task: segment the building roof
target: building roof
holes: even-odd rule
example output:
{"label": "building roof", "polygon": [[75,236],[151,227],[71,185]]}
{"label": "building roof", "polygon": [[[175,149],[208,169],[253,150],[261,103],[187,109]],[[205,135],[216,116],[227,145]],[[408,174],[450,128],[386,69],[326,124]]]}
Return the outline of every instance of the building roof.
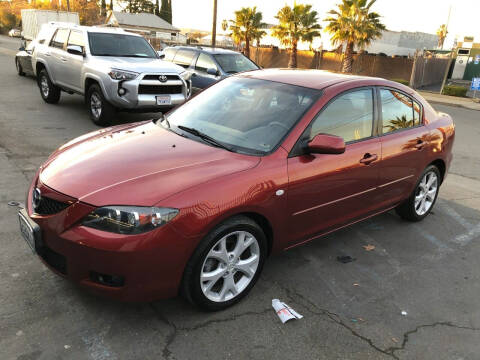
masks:
{"label": "building roof", "polygon": [[177,28],[158,16],[154,14],[148,13],[129,13],[113,11],[107,18],[107,23],[115,22],[118,26],[132,26],[153,28],[166,30],[173,31],[181,31]]}

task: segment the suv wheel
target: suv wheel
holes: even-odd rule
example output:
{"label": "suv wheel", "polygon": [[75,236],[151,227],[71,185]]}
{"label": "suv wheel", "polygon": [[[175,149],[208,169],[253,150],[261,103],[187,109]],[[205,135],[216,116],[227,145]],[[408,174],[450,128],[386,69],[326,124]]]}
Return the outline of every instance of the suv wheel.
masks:
{"label": "suv wheel", "polygon": [[48,103],[53,104],[58,103],[60,99],[61,92],[60,88],[54,85],[50,79],[48,73],[46,69],[42,69],[38,76],[38,85],[40,89],[40,93],[44,101]]}
{"label": "suv wheel", "polygon": [[104,98],[101,88],[96,84],[94,84],[89,87],[87,94],[86,102],[88,107],[91,119],[96,125],[103,126],[109,125],[115,114],[115,108]]}
{"label": "suv wheel", "polygon": [[18,59],[16,59],[15,62],[16,67],[18,75],[21,76],[25,76],[25,73],[22,68],[21,64],[20,64]]}
{"label": "suv wheel", "polygon": [[440,173],[437,167],[432,164],[425,169],[416,185],[414,190],[409,198],[395,209],[397,213],[403,218],[410,221],[414,221],[414,222],[423,220],[431,211],[434,205],[438,195],[440,185],[441,177]]}
{"label": "suv wheel", "polygon": [[266,257],[267,247],[267,241],[264,233],[257,223],[249,218],[242,216],[237,216],[221,224],[202,240],[186,267],[182,286],[183,293],[189,301],[205,310],[212,311],[222,310],[240,301],[249,292],[256,282],[261,272]]}

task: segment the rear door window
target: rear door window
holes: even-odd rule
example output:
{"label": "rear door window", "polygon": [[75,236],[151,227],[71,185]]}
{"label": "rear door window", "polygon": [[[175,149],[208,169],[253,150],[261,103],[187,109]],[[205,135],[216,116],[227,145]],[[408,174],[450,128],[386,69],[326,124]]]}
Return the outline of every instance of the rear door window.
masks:
{"label": "rear door window", "polygon": [[178,50],[173,61],[177,64],[185,68],[186,68],[190,66],[195,55],[195,51],[183,50]]}
{"label": "rear door window", "polygon": [[169,61],[173,61],[174,57],[177,50],[173,48],[168,48],[164,50],[165,60]]}
{"label": "rear door window", "polygon": [[62,49],[69,35],[69,30],[67,29],[57,29],[57,30],[50,44],[51,47]]}
{"label": "rear door window", "polygon": [[419,104],[415,102],[408,96],[392,89],[380,89],[380,96],[382,107],[382,128],[383,134],[393,132],[398,130],[407,129],[421,124],[421,108]]}

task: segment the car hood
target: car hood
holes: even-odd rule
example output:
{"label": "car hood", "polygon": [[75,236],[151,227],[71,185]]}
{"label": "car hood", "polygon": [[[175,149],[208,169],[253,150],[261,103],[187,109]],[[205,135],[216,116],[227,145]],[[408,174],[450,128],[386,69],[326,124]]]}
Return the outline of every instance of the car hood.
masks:
{"label": "car hood", "polygon": [[150,121],[141,123],[120,126],[102,130],[87,134],[64,145],[54,152],[41,168],[40,181],[45,185],[59,192],[76,198],[83,202],[97,206],[112,205],[127,205],[152,206],[167,197],[207,181],[254,167],[259,163],[261,158],[234,153],[180,136]]}
{"label": "car hood", "polygon": [[151,72],[154,73],[160,73],[164,72],[169,73],[174,73],[178,74],[184,71],[182,67],[173,63],[159,59],[145,58],[123,57],[109,57],[95,56],[95,60],[101,62],[104,67],[109,68],[107,67],[113,68],[141,73]]}

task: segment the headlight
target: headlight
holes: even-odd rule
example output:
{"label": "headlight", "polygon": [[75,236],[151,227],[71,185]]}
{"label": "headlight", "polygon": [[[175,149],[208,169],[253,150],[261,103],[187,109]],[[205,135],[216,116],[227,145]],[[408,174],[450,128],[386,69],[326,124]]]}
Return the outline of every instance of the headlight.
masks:
{"label": "headlight", "polygon": [[182,79],[186,81],[190,80],[193,74],[191,71],[184,71],[178,75],[182,78]]}
{"label": "headlight", "polygon": [[93,228],[105,231],[122,234],[137,234],[147,232],[165,224],[174,218],[178,213],[178,209],[167,208],[147,207],[115,206],[108,206],[96,209],[83,219],[82,225]]}
{"label": "headlight", "polygon": [[110,69],[112,70],[108,73],[112,79],[117,80],[132,80],[138,77],[139,74],[135,72],[123,71],[124,70]]}

